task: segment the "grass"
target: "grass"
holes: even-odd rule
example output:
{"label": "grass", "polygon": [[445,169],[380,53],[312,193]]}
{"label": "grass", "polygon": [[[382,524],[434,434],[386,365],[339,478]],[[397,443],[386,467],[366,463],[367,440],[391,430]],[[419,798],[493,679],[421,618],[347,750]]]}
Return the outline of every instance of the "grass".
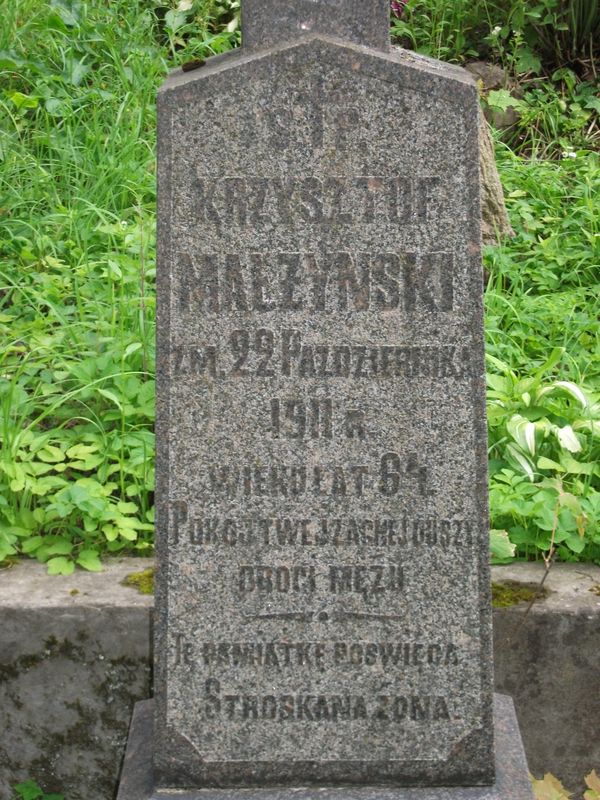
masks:
{"label": "grass", "polygon": [[[156,1],[0,0],[3,24],[0,30],[0,469],[0,562],[22,553],[46,562],[51,572],[67,574],[77,565],[99,570],[99,556],[108,553],[150,553],[153,543],[155,190],[155,91],[170,66],[228,49],[238,42],[235,1],[197,2],[186,12]],[[485,264],[490,276],[486,297],[490,373],[510,383],[500,363],[516,376],[503,407],[493,397],[491,466],[497,495],[493,526],[510,531],[522,555],[533,557],[549,545],[539,510],[529,493],[530,484],[561,503],[567,493],[585,503],[584,548],[577,552],[563,538],[561,557],[597,558],[597,519],[598,473],[573,473],[567,454],[585,466],[595,459],[594,436],[585,426],[596,412],[576,410],[570,396],[544,395],[544,417],[550,425],[583,424],[576,431],[588,460],[558,445],[548,451],[553,434],[537,431],[544,458],[568,464],[566,469],[537,469],[533,483],[507,443],[519,446],[507,427],[515,414],[530,411],[515,386],[561,349],[540,382],[571,381],[591,395],[600,391],[599,338],[600,224],[596,197],[600,196],[600,169],[597,156],[581,148],[575,157],[549,162],[519,158],[498,142],[499,163],[516,237],[502,246],[486,249]],[[449,28],[461,24],[458,3]],[[561,479],[560,489],[543,486],[544,481]]]}

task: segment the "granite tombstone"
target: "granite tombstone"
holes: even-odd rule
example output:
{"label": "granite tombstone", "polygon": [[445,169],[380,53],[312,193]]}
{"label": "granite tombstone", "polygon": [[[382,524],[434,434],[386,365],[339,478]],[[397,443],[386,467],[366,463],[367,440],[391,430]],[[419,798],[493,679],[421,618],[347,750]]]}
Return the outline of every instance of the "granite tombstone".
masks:
{"label": "granite tombstone", "polygon": [[[140,733],[151,710],[139,710],[131,740],[120,798],[136,798],[134,762],[147,764],[151,745],[154,775],[143,791],[254,787],[481,786],[462,797],[497,797],[494,768],[478,156],[478,102],[475,84],[464,70],[389,48],[387,1],[243,0],[244,46],[193,71],[172,73],[159,93],[158,446],[158,572],[154,739]],[[430,789],[394,790],[396,797],[448,797]],[[526,798],[521,773],[516,792],[504,788],[503,800]],[[510,711],[499,715],[511,726]]]}

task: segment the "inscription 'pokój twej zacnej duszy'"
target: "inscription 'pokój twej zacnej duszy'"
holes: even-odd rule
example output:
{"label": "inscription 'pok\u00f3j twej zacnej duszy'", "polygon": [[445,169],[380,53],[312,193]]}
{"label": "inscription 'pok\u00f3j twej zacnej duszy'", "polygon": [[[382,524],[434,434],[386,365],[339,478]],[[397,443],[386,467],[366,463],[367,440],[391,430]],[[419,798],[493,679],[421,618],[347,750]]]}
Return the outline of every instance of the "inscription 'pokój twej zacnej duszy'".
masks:
{"label": "inscription 'pok\u00f3j twej zacnej duszy'", "polygon": [[[254,27],[243,50],[214,59],[194,72],[172,74],[159,95],[158,483],[157,488],[159,556],[154,768],[157,785],[172,788],[325,784],[474,785],[494,782],[484,390],[476,86],[462,70],[402,52],[374,49],[353,23],[375,16],[387,27],[387,2],[376,1],[333,12],[328,3],[271,3],[275,21],[287,13],[286,41],[261,50]],[[347,15],[348,41],[329,38],[318,28],[327,17],[343,26]]]}

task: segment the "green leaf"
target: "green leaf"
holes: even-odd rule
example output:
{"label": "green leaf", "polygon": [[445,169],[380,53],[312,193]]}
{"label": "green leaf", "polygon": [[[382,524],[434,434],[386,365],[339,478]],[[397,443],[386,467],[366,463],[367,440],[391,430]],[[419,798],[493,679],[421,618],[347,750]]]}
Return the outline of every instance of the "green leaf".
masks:
{"label": "green leaf", "polygon": [[557,381],[549,385],[543,387],[538,391],[537,396],[539,398],[557,390],[561,390],[572,396],[575,400],[581,404],[584,409],[588,408],[590,403],[584,391],[575,383],[568,381]]}
{"label": "green leaf", "polygon": [[164,18],[166,27],[173,33],[187,23],[187,13],[171,10],[166,13]]}
{"label": "green leaf", "polygon": [[513,558],[516,550],[516,545],[510,542],[508,532],[504,530],[490,530],[490,547],[492,558],[504,562]]}
{"label": "green leaf", "polygon": [[19,795],[22,800],[37,800],[43,796],[43,792],[37,783],[31,779],[14,786],[14,789]]}
{"label": "green leaf", "polygon": [[130,514],[134,514],[137,512],[138,508],[136,504],[131,502],[125,502],[121,501],[117,503],[117,509],[120,514],[125,515]]}
{"label": "green leaf", "polygon": [[82,550],[77,559],[77,564],[81,566],[88,571],[99,572],[103,569],[98,552],[95,550],[87,549],[89,550]]}
{"label": "green leaf", "polygon": [[9,98],[16,107],[18,109],[32,109],[37,107],[39,103],[39,98],[24,94],[18,91],[9,94]]}
{"label": "green leaf", "polygon": [[506,89],[502,89],[498,90],[493,90],[488,93],[486,100],[489,106],[494,109],[497,109],[504,112],[510,107],[516,107],[520,105],[520,101],[512,96]]}
{"label": "green leaf", "polygon": [[535,800],[569,800],[571,793],[567,791],[560,781],[550,773],[546,773],[543,778],[538,780],[531,776],[531,781],[534,794]]}
{"label": "green leaf", "polygon": [[37,457],[42,461],[48,463],[57,463],[65,460],[65,454],[60,448],[46,443],[41,449],[37,451]]}
{"label": "green leaf", "polygon": [[593,475],[597,466],[596,462],[586,463],[576,461],[572,456],[566,453],[561,456],[561,462],[563,466],[563,470],[571,474],[582,475]]}
{"label": "green leaf", "polygon": [[517,413],[507,422],[507,430],[523,450],[528,451],[531,455],[535,455],[536,445],[536,437],[535,439],[536,428],[535,423],[531,422]]}
{"label": "green leaf", "polygon": [[532,463],[525,454],[518,449],[515,445],[509,444],[506,449],[508,459],[516,468],[521,470],[532,483],[533,483],[535,475]]}
{"label": "green leaf", "polygon": [[73,547],[73,543],[66,539],[62,538],[58,538],[55,542],[49,545],[46,551],[46,555],[60,556],[67,555],[71,554]]}
{"label": "green leaf", "polygon": [[576,453],[582,451],[582,446],[577,437],[573,429],[569,424],[561,428],[557,427],[554,430],[557,438],[561,446],[562,447],[572,453]]}
{"label": "green leaf", "polygon": [[56,575],[61,574],[67,576],[73,573],[75,566],[74,562],[62,556],[61,556],[50,559],[47,563],[49,575]]}
{"label": "green leaf", "polygon": [[32,553],[40,547],[44,542],[44,537],[40,536],[34,536],[28,538],[24,540],[21,546],[22,552],[27,554]]}
{"label": "green leaf", "polygon": [[50,6],[55,10],[62,21],[67,27],[74,27],[78,26],[80,17],[80,5],[76,2],[68,2],[68,0],[50,0]]}
{"label": "green leaf", "polygon": [[584,800],[600,800],[600,778],[594,769],[590,774],[585,777],[585,781],[588,788],[584,795]]}
{"label": "green leaf", "polygon": [[46,99],[45,104],[46,111],[52,116],[62,117],[68,112],[69,108],[68,104],[62,100],[52,97]]}
{"label": "green leaf", "polygon": [[78,444],[66,449],[66,455],[72,459],[79,459],[84,460],[89,454],[96,453],[99,449],[99,444],[93,444],[89,445],[83,444]]}
{"label": "green leaf", "polygon": [[592,96],[587,98],[585,105],[585,107],[594,110],[600,115],[600,98]]}
{"label": "green leaf", "polygon": [[537,462],[537,466],[539,469],[550,470],[554,470],[560,472],[565,472],[565,468],[561,464],[546,457],[540,457]]}
{"label": "green leaf", "polygon": [[517,52],[516,64],[515,66],[517,74],[522,75],[526,73],[530,73],[539,74],[542,69],[542,64],[539,58],[527,47],[521,47]]}
{"label": "green leaf", "polygon": [[109,390],[98,388],[98,392],[105,397],[115,404],[120,411],[124,411],[122,405],[118,397],[114,393]]}

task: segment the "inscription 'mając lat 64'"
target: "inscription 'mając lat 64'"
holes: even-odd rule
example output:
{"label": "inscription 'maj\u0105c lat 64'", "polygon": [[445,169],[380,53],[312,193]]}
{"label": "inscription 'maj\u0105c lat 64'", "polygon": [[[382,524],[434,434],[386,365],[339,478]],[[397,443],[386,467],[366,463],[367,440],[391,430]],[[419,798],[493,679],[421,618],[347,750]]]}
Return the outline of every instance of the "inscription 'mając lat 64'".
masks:
{"label": "inscription 'maj\u0105c lat 64'", "polygon": [[160,92],[158,422],[159,617],[155,770],[160,784],[169,787],[324,783],[481,784],[493,782],[482,316],[476,88],[461,70],[413,57],[334,40],[318,34],[269,49],[229,55],[188,74],[172,76]]}

